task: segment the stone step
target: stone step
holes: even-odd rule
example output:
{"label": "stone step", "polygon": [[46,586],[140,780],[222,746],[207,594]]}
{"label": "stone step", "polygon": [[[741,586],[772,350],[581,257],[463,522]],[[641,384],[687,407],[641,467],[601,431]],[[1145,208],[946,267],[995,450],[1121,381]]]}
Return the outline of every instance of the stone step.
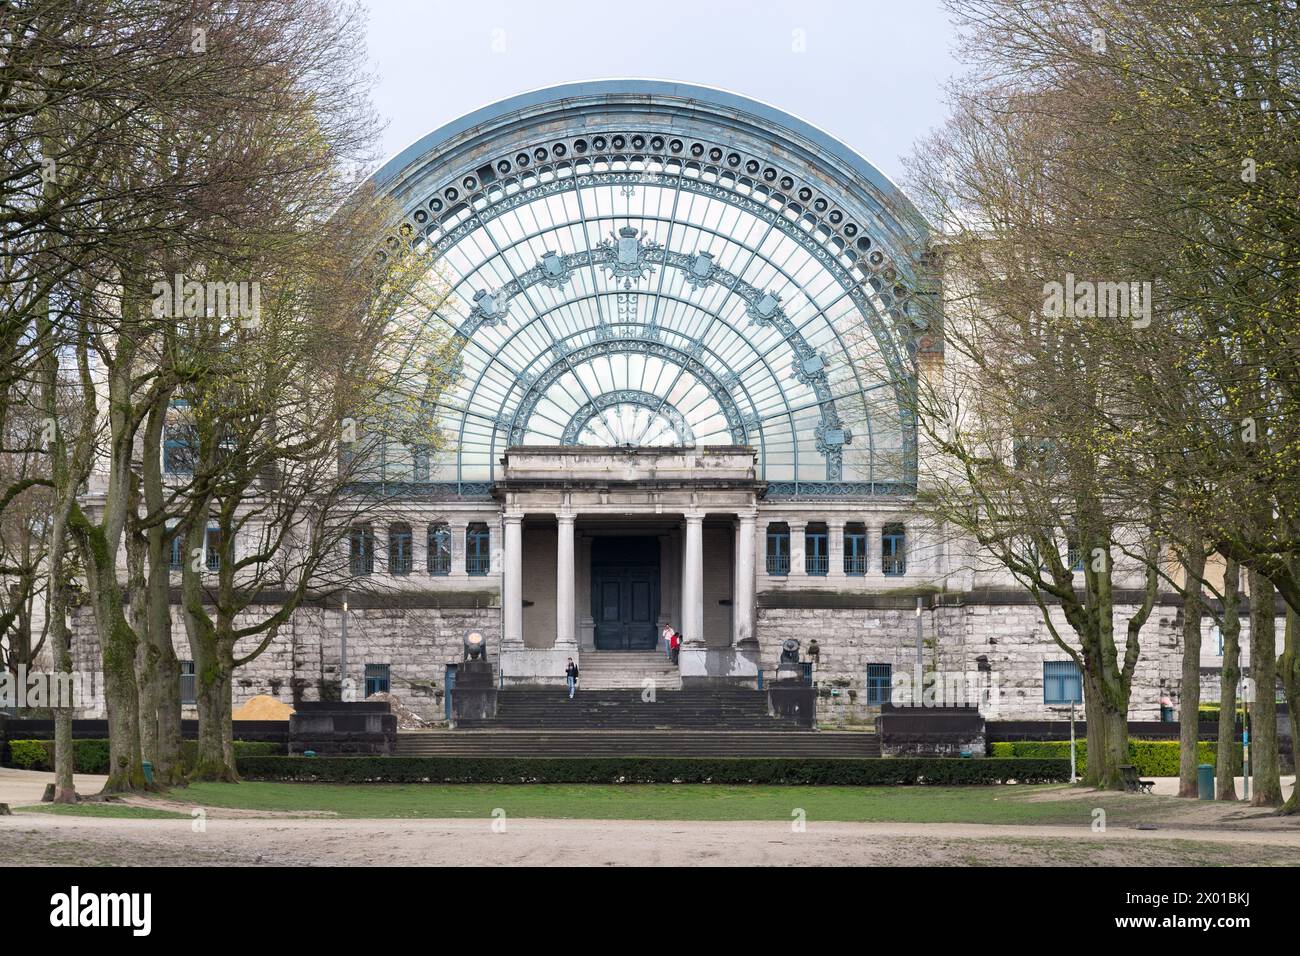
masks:
{"label": "stone step", "polygon": [[591,756],[774,757],[814,757],[821,758],[872,757],[881,755],[877,735],[860,733],[662,731],[652,732],[545,732],[461,731],[399,732],[395,752],[401,756],[446,756],[587,757]]}

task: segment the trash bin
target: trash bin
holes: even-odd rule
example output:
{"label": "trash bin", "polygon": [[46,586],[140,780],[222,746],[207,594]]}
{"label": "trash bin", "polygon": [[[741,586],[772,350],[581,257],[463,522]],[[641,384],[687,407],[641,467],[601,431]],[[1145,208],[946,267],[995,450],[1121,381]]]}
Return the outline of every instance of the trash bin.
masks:
{"label": "trash bin", "polygon": [[1198,795],[1200,800],[1213,800],[1215,787],[1214,765],[1206,764],[1199,764],[1197,769]]}
{"label": "trash bin", "polygon": [[147,761],[142,761],[142,767],[146,782],[148,785],[152,786],[154,781],[153,774],[153,768],[151,762]]}

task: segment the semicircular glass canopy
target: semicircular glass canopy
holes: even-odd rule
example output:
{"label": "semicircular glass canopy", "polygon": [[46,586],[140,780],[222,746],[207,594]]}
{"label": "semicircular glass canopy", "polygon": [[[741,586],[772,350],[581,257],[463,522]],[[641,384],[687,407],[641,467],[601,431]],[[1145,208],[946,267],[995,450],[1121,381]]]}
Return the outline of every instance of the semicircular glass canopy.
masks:
{"label": "semicircular glass canopy", "polygon": [[654,446],[751,445],[763,480],[892,491],[915,482],[915,430],[905,400],[914,369],[913,275],[899,251],[905,234],[883,189],[815,139],[789,128],[799,122],[736,96],[690,87],[691,97],[621,84],[576,84],[584,94],[528,94],[472,115],[397,158],[375,180],[405,208],[402,235],[431,249],[451,293],[433,314],[458,344],[457,374],[435,412],[449,449],[433,463],[433,479],[463,483],[492,481],[505,448],[516,445]]}

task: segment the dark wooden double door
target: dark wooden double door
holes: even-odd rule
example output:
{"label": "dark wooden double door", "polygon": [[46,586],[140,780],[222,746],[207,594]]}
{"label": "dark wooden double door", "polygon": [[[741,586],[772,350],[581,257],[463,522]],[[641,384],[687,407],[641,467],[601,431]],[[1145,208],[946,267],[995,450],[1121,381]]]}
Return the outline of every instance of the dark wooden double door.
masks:
{"label": "dark wooden double door", "polygon": [[595,647],[599,650],[654,650],[658,641],[657,621],[660,599],[660,555],[658,538],[650,536],[636,537],[595,537],[592,546],[592,613],[595,624]]}

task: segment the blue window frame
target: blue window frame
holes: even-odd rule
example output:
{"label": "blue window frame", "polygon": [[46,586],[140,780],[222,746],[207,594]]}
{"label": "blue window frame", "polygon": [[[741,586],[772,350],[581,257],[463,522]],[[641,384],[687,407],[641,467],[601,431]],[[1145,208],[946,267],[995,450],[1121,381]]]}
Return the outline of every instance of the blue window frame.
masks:
{"label": "blue window frame", "polygon": [[169,570],[174,571],[179,571],[183,570],[183,557],[184,537],[183,533],[175,530],[170,539],[169,546]]}
{"label": "blue window frame", "polygon": [[353,526],[350,533],[350,572],[354,575],[368,575],[373,573],[374,561],[374,535],[373,530],[369,525]]}
{"label": "blue window frame", "polygon": [[197,702],[196,679],[195,665],[192,660],[179,660],[180,700],[182,704],[193,704]]}
{"label": "blue window frame", "polygon": [[443,576],[450,574],[452,561],[451,556],[452,538],[450,528],[445,525],[429,525],[427,533],[427,572],[432,575]]}
{"label": "blue window frame", "polygon": [[862,524],[850,524],[845,526],[844,539],[844,574],[852,576],[865,576],[868,566],[868,540],[865,528]]}
{"label": "blue window frame", "polygon": [[205,559],[207,571],[218,572],[222,565],[222,551],[226,550],[220,528],[215,526],[206,528],[205,543]]}
{"label": "blue window frame", "polygon": [[877,706],[889,702],[892,683],[892,665],[887,663],[867,664],[867,704]]}
{"label": "blue window frame", "polygon": [[491,565],[490,554],[490,534],[486,523],[472,523],[467,527],[466,536],[466,573],[473,576],[484,576],[489,574]]}
{"label": "blue window frame", "polygon": [[163,470],[167,475],[192,475],[194,470],[196,441],[193,428],[188,426],[168,425],[164,427],[163,456]]}
{"label": "blue window frame", "polygon": [[368,698],[378,693],[388,693],[390,689],[390,664],[366,664],[364,674],[364,697]]}
{"label": "blue window frame", "polygon": [[389,573],[396,575],[406,575],[412,572],[413,535],[410,526],[406,524],[395,524],[389,527]]}
{"label": "blue window frame", "polygon": [[1059,705],[1082,702],[1082,677],[1078,665],[1072,660],[1066,661],[1046,661],[1043,665],[1044,704]]}
{"label": "blue window frame", "polygon": [[1067,551],[1066,562],[1071,571],[1076,572],[1080,572],[1084,570],[1084,565],[1082,551],[1080,546],[1077,540],[1069,540],[1067,543]]}
{"label": "blue window frame", "polygon": [[828,554],[829,534],[826,525],[821,522],[808,525],[805,531],[805,574],[816,576],[824,576],[828,574],[829,568],[829,558]]}
{"label": "blue window frame", "polygon": [[790,533],[789,526],[784,523],[775,523],[767,525],[766,544],[766,570],[769,575],[785,576],[789,574],[790,566]]}
{"label": "blue window frame", "polygon": [[882,573],[889,576],[899,576],[906,573],[906,534],[904,526],[900,523],[886,524],[882,529],[881,541],[882,551]]}

